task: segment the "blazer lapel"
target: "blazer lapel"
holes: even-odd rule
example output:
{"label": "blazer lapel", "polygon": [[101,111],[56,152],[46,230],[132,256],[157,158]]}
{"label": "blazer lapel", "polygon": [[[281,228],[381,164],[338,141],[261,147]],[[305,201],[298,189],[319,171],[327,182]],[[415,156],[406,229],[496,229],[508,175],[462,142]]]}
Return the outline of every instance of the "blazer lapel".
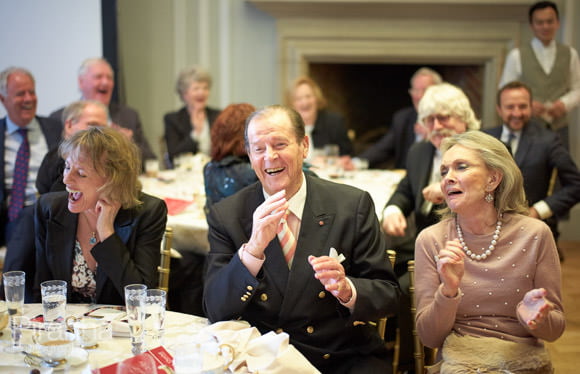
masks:
{"label": "blazer lapel", "polygon": [[[129,210],[121,209],[118,214],[115,220],[114,227],[115,232],[119,237],[124,244],[128,243],[131,237],[132,231],[132,227],[134,220],[133,211]],[[105,272],[101,271],[100,272],[97,267],[96,284],[96,298],[99,299],[104,286],[108,279]]]}
{"label": "blazer lapel", "polygon": [[308,261],[308,256],[312,255],[317,256],[325,256],[329,254],[330,248],[324,248],[326,242],[335,218],[335,213],[327,210],[324,205],[325,197],[317,194],[316,188],[310,183],[310,178],[306,176],[307,186],[307,196],[301,222],[300,231],[298,237],[297,247],[286,287],[284,293],[285,297],[281,308],[280,317],[282,318],[293,310],[303,296],[303,290],[321,286],[320,281],[314,278],[314,272]]}
{"label": "blazer lapel", "polygon": [[52,255],[51,261],[54,271],[53,275],[55,279],[63,279],[70,283],[72,279],[72,274],[74,250],[76,242],[76,235],[78,219],[78,214],[70,213],[67,209],[60,211],[52,217],[48,224],[47,231],[50,235],[48,238],[48,243],[49,251]]}
{"label": "blazer lapel", "polygon": [[533,137],[532,135],[533,129],[530,127],[531,123],[528,123],[524,128],[521,134],[516,153],[514,157],[516,163],[520,168],[533,146]]}
{"label": "blazer lapel", "polygon": [[[265,255],[267,259],[264,263],[262,270],[267,274],[267,279],[271,280],[280,294],[283,294],[286,287],[289,271],[288,267],[283,255],[282,249],[277,238],[278,237],[274,237],[265,249]],[[247,240],[251,237],[253,222],[253,213],[258,206],[264,202],[264,197],[261,183],[257,183],[254,188],[254,192],[247,204],[248,209],[245,209],[239,220],[241,227],[243,227]]]}

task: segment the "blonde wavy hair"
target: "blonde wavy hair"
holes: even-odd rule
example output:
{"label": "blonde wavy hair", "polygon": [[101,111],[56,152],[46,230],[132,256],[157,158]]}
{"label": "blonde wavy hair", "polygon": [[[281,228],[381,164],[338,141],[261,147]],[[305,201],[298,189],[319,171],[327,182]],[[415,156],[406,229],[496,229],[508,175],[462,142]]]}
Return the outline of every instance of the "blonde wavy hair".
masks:
{"label": "blonde wavy hair", "polygon": [[[517,213],[526,215],[530,214],[523,184],[523,177],[521,172],[507,148],[503,143],[494,137],[480,131],[469,131],[464,133],[454,135],[443,140],[441,146],[442,155],[453,146],[458,145],[462,146],[475,152],[485,164],[488,169],[496,171],[502,174],[502,179],[494,192],[494,205],[499,215],[503,213]],[[444,218],[455,216],[447,206],[437,212]]]}
{"label": "blonde wavy hair", "polygon": [[113,201],[120,202],[123,209],[133,208],[141,204],[139,197],[142,187],[138,177],[142,167],[140,153],[136,145],[124,135],[112,128],[99,126],[93,126],[85,130],[79,131],[60,144],[59,151],[61,157],[66,158],[70,157],[77,160],[83,157],[89,160],[98,174],[106,178],[105,184],[97,191]]}

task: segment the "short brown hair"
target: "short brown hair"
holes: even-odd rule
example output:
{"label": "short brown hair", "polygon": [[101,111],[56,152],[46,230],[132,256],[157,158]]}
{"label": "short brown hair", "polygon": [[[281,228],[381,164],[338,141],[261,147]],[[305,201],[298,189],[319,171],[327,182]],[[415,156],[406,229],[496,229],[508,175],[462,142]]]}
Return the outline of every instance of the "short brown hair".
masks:
{"label": "short brown hair", "polygon": [[511,81],[502,86],[499,90],[496,98],[498,107],[501,107],[501,96],[506,90],[519,89],[525,89],[528,93],[530,98],[530,102],[533,100],[531,88],[524,83],[519,81]]}
{"label": "short brown hair", "polygon": [[244,128],[245,122],[249,115],[257,109],[253,105],[246,103],[241,103],[237,104],[231,104],[226,107],[215,120],[211,127],[211,156],[213,161],[220,161],[225,157],[230,155],[239,156],[247,155],[244,144]]}
{"label": "short brown hair", "polygon": [[103,193],[113,201],[120,202],[123,209],[129,209],[141,204],[139,197],[141,186],[138,177],[141,170],[141,162],[140,153],[136,145],[123,134],[112,128],[100,126],[94,126],[82,131],[78,131],[60,145],[59,150],[61,157],[66,158],[70,156],[77,158],[81,155],[90,159],[96,172],[108,179],[106,183],[100,188],[99,192]]}
{"label": "short brown hair", "polygon": [[258,110],[254,112],[247,118],[245,126],[244,135],[246,150],[249,148],[248,127],[252,120],[259,119],[269,118],[280,112],[285,113],[289,120],[294,131],[295,138],[297,142],[301,142],[305,136],[305,127],[304,122],[301,116],[297,111],[290,107],[279,105],[270,105]]}

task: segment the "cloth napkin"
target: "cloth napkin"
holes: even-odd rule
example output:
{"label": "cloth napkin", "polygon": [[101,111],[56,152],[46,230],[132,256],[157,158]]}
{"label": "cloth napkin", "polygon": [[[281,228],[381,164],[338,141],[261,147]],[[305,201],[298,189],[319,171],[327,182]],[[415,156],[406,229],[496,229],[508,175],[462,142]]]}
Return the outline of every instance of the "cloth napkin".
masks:
{"label": "cloth napkin", "polygon": [[182,213],[187,207],[193,203],[193,201],[178,199],[167,197],[165,197],[164,200],[167,206],[169,215],[176,215]]}
{"label": "cloth napkin", "polygon": [[303,374],[320,373],[294,346],[289,343],[289,336],[285,333],[276,334],[272,331],[262,336],[259,331],[244,321],[221,321],[213,324],[203,329],[199,334],[211,334],[216,337],[219,343],[231,345],[235,351],[235,356],[229,368],[234,374],[251,373],[274,374],[285,374],[298,373]]}
{"label": "cloth napkin", "polygon": [[337,259],[338,262],[341,263],[346,259],[344,255],[341,253],[342,254],[338,254],[337,250],[333,247],[330,248],[329,257],[330,257],[334,259]]}

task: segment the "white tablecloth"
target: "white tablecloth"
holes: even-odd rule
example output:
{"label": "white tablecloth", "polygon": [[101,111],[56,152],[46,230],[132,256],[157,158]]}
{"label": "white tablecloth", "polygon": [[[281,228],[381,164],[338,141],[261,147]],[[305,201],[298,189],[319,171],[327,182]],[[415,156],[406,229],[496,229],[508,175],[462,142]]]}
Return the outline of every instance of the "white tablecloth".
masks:
{"label": "white tablecloth", "polygon": [[[164,336],[161,343],[172,356],[182,347],[194,343],[203,343],[202,337],[211,337],[221,344],[226,343],[234,349],[234,360],[230,366],[230,371],[237,374],[256,373],[319,373],[300,352],[289,343],[289,336],[285,333],[277,334],[273,332],[264,335],[244,321],[225,321],[209,325],[206,318],[168,311],[166,315]],[[75,359],[66,372],[73,374],[91,374],[91,370],[99,369],[132,357],[130,337],[117,337],[113,332],[113,337],[99,341],[97,348],[85,351],[78,347],[74,348],[84,360]],[[4,348],[10,346],[10,329],[6,327],[0,340],[0,373],[30,373],[24,361],[25,355],[20,353],[15,354],[2,352]],[[68,304],[67,309],[67,316],[79,316],[99,306],[85,304]],[[28,317],[33,318],[42,314],[42,304],[25,304],[23,314]],[[21,343],[31,349],[33,329],[23,328]],[[145,349],[152,349],[157,346],[150,337],[145,337]],[[52,372],[51,368],[39,368],[43,374]],[[36,325],[42,326],[41,322]]]}
{"label": "white tablecloth", "polygon": [[[113,336],[113,338],[99,342],[97,349],[88,350],[88,359],[82,363],[69,369],[69,373],[90,373],[91,368],[98,368],[106,366],[132,356],[130,338]],[[169,347],[178,342],[186,340],[197,334],[200,330],[208,325],[207,319],[191,315],[168,311],[166,314],[165,333],[163,340],[163,346]],[[0,357],[0,372],[7,372],[2,368],[10,365],[25,367],[24,354],[12,354],[1,352]],[[82,304],[67,304],[67,315],[80,316],[91,309],[90,305]],[[42,304],[25,304],[23,314],[30,318],[42,314]],[[22,344],[32,344],[33,329],[22,329]],[[10,329],[6,327],[0,340],[2,347],[10,345]],[[151,345],[151,340],[148,336],[145,341],[148,349],[155,348]]]}

